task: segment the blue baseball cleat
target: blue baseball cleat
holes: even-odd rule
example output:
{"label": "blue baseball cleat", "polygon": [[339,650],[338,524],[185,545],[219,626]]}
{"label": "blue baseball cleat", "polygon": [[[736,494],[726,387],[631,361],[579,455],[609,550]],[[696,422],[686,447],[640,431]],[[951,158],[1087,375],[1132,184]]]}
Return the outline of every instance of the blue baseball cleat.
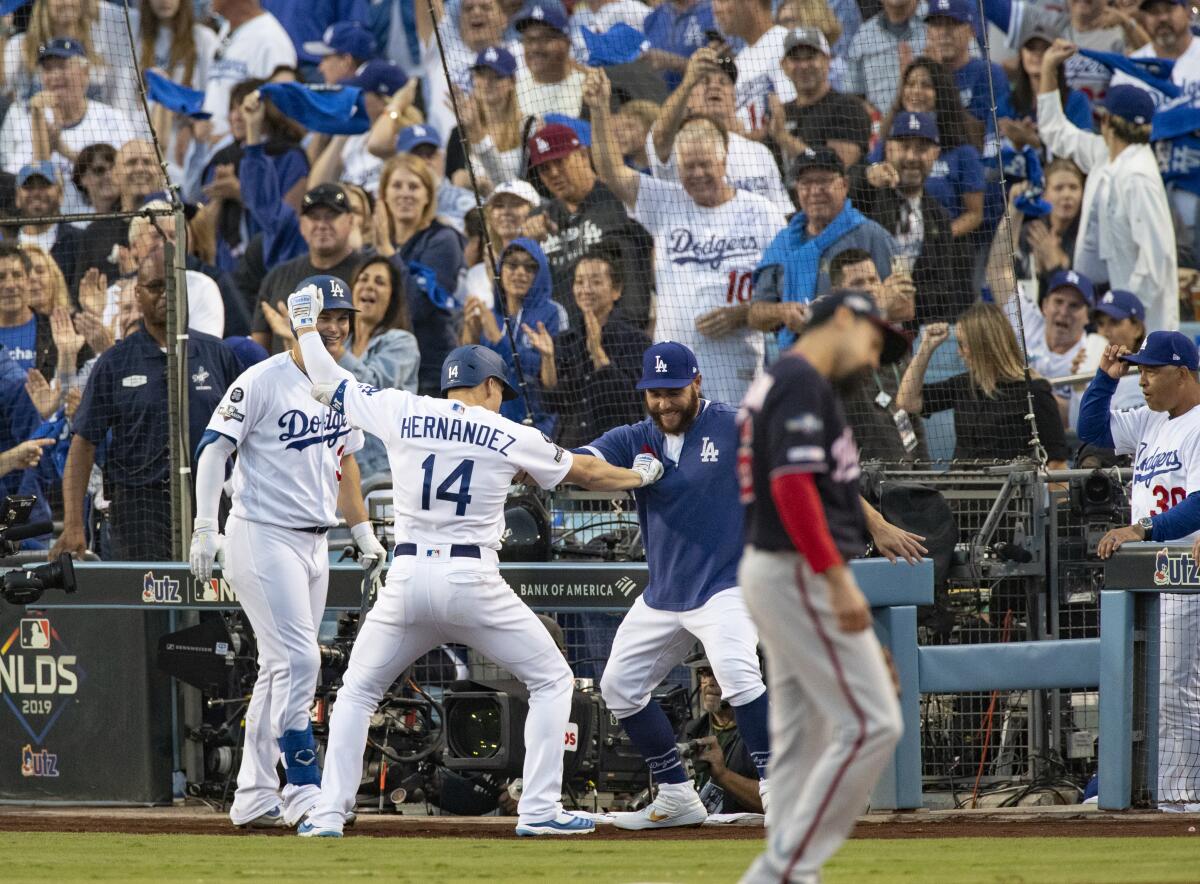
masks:
{"label": "blue baseball cleat", "polygon": [[301,822],[297,830],[298,837],[317,838],[340,838],[344,836],[340,830],[329,828],[318,828],[306,820]]}
{"label": "blue baseball cleat", "polygon": [[519,823],[515,829],[517,836],[570,835],[588,834],[594,831],[595,825],[593,820],[564,811],[561,811],[556,818],[540,822],[530,823]]}

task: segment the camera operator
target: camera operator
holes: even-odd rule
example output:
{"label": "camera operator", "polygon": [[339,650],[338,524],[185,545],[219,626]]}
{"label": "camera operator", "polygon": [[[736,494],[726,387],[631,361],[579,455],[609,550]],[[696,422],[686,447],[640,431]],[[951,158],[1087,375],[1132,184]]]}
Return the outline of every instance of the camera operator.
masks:
{"label": "camera operator", "polygon": [[709,813],[764,813],[758,782],[758,774],[751,756],[738,731],[732,707],[722,700],[722,690],[707,658],[701,654],[686,663],[696,671],[699,684],[699,700],[703,714],[688,725],[686,732],[690,747],[693,742],[698,750],[692,756],[696,771],[695,786]]}

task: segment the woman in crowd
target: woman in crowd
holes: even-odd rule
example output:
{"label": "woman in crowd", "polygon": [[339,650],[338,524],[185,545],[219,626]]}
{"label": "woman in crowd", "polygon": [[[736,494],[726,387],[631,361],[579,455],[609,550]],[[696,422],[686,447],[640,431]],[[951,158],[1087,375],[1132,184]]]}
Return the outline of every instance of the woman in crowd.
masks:
{"label": "woman in crowd", "polygon": [[523,153],[522,119],[517,100],[515,81],[516,61],[508,51],[499,47],[490,47],[478,55],[472,68],[472,90],[470,94],[459,91],[457,98],[461,121],[450,137],[446,173],[459,186],[470,187],[462,138],[465,133],[480,189],[487,193],[491,185],[521,177]]}
{"label": "woman in crowd", "polygon": [[[412,333],[403,276],[387,259],[377,255],[359,265],[350,281],[353,303],[358,311],[354,316],[352,332],[340,354],[334,354],[340,366],[353,374],[358,381],[383,389],[394,388],[417,393],[420,356],[416,339]],[[365,483],[375,476],[389,472],[386,448],[372,436],[356,456]]]}
{"label": "woman in crowd", "polygon": [[[512,241],[521,235],[526,221],[533,210],[540,206],[540,198],[532,185],[520,179],[502,183],[492,192],[485,207],[488,232],[491,236],[492,256],[499,256]],[[461,300],[465,303],[467,298],[474,297],[490,308],[493,304],[494,269],[488,262],[487,249],[481,249],[478,262],[473,264],[467,272],[462,289],[466,294]]]}
{"label": "woman in crowd", "polygon": [[[940,155],[926,183],[926,190],[945,208],[951,219],[951,230],[954,237],[962,237],[979,229],[984,219],[984,170],[977,144],[981,142],[983,127],[965,112],[952,78],[942,64],[923,56],[913,61],[905,71],[896,104],[881,128],[881,132],[890,132],[893,118],[899,111],[931,113],[935,116],[939,135]],[[882,159],[882,142],[871,154],[871,163],[877,163]],[[873,170],[868,170],[869,181]]]}
{"label": "woman in crowd", "polygon": [[72,180],[92,211],[96,213],[106,213],[118,211],[120,200],[120,191],[113,173],[116,160],[116,150],[111,144],[97,143],[85,147],[78,154],[72,173]]}
{"label": "woman in crowd", "polygon": [[[955,331],[960,353],[968,371],[935,383],[925,383],[925,373],[936,350],[949,338],[950,328],[945,322],[925,325],[920,345],[902,379],[895,405],[908,412],[928,417],[938,412],[953,408],[956,439],[954,459],[961,461],[1009,461],[1033,456],[1026,419],[1027,409],[1026,366],[1012,327],[999,307],[990,303],[977,303],[960,316]],[[1052,469],[1065,466],[1068,453],[1058,405],[1047,381],[1032,372],[1030,384],[1037,432]]]}
{"label": "woman in crowd", "polygon": [[[1037,132],[1037,97],[1040,92],[1041,73],[1043,56],[1050,43],[1047,35],[1035,30],[1020,48],[1018,66],[1012,80],[1011,102],[1015,117],[998,119],[1001,133],[1011,141],[1018,150],[1026,146],[1035,147],[1045,159],[1045,152]],[[1085,93],[1069,87],[1063,64],[1059,64],[1058,74],[1059,91],[1064,112],[1071,123],[1086,132],[1093,129],[1093,117],[1091,105]]]}
{"label": "woman in crowd", "polygon": [[58,306],[69,310],[71,303],[68,288],[63,273],[51,256],[39,246],[32,244],[22,244],[21,249],[29,256],[31,263],[31,271],[28,277],[28,292],[31,310],[42,316],[49,316]]}
{"label": "woman in crowd", "polygon": [[419,392],[436,395],[440,392],[440,371],[445,357],[456,344],[455,332],[456,306],[453,296],[464,268],[462,236],[435,218],[437,194],[435,178],[427,162],[412,154],[397,154],[386,162],[380,176],[380,195],[375,208],[375,249],[409,277],[407,287],[412,325],[420,351]]}
{"label": "woman in crowd", "polygon": [[516,390],[521,390],[509,334],[511,328],[528,397],[521,395],[502,404],[501,413],[515,421],[524,421],[528,410],[536,427],[548,437],[553,438],[558,416],[544,410],[538,382],[541,366],[541,352],[533,345],[526,328],[555,337],[567,327],[567,317],[564,308],[551,298],[552,284],[548,261],[537,242],[520,236],[506,247],[500,257],[500,281],[505,307],[503,315],[498,303],[489,308],[478,298],[470,298],[464,307],[462,344],[481,344],[497,352],[509,366],[509,383]]}

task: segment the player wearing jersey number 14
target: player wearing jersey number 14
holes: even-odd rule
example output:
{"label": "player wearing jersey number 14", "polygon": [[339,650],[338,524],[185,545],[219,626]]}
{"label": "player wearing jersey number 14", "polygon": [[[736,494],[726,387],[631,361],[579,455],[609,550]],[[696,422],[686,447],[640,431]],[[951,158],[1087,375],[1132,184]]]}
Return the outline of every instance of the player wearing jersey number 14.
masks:
{"label": "player wearing jersey number 14", "polygon": [[583,835],[595,829],[592,818],[563,811],[561,800],[564,745],[573,688],[571,672],[548,632],[500,576],[497,553],[504,525],[503,512],[511,480],[520,471],[546,489],[565,481],[596,490],[630,490],[651,484],[662,475],[662,464],[651,455],[641,455],[629,470],[613,467],[598,458],[573,454],[553,444],[539,432],[498,415],[501,402],[516,395],[507,382],[507,365],[489,349],[472,344],[452,351],[443,364],[441,384],[446,400],[360,385],[335,363],[312,331],[326,294],[317,286],[307,286],[289,297],[289,313],[314,384],[313,395],[355,426],[379,438],[387,448],[394,484],[396,553],[376,603],[363,622],[333,711],[320,800],[299,831],[300,836],[338,837],[353,806],[361,775],[369,721],[386,689],[419,657],[443,642],[471,645],[511,672],[529,688],[522,791],[518,807],[517,835]]}
{"label": "player wearing jersey number 14", "polygon": [[[1109,531],[1098,543],[1097,554],[1107,560],[1126,542],[1192,540],[1194,557],[1200,551],[1200,382],[1197,378],[1200,356],[1191,338],[1179,332],[1157,331],[1149,334],[1137,354],[1115,344],[1106,347],[1098,371],[1081,399],[1078,427],[1080,440],[1133,456],[1131,515],[1134,524]],[[1200,691],[1200,595],[1165,593],[1160,596],[1158,804],[1163,811],[1200,811],[1200,757],[1195,750],[1195,736],[1200,730],[1200,709],[1194,699]],[[1112,412],[1111,399],[1130,364],[1139,365],[1139,384],[1147,405]]]}

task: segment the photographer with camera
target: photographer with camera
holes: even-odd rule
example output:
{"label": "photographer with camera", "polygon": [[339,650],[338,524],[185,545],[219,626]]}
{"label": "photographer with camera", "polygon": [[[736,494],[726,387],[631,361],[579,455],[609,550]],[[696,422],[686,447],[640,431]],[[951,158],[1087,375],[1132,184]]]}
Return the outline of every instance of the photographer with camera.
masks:
{"label": "photographer with camera", "polygon": [[687,750],[680,754],[692,759],[695,770],[694,782],[700,797],[710,814],[764,813],[757,771],[749,750],[740,736],[732,707],[722,699],[721,687],[706,656],[700,654],[685,662],[695,670],[699,686],[699,701],[703,714],[688,724],[686,735],[688,739]]}

